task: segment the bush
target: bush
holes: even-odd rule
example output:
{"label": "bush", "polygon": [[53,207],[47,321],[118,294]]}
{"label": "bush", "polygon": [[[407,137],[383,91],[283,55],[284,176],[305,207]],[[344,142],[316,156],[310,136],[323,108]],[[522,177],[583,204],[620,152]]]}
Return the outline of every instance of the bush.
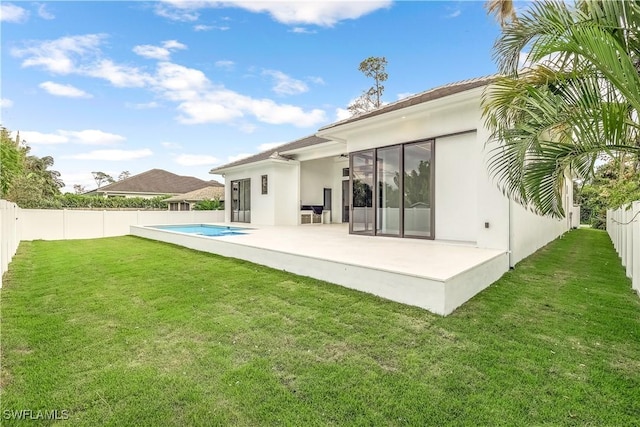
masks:
{"label": "bush", "polygon": [[199,201],[195,204],[193,209],[196,210],[223,210],[224,208],[224,204],[218,199],[204,199],[206,200]]}
{"label": "bush", "polygon": [[89,209],[142,209],[146,210],[155,209],[167,209],[167,203],[163,200],[171,196],[160,196],[152,198],[133,197],[133,198],[91,196],[66,193],[66,194],[30,201],[18,205],[22,208],[31,209],[56,209],[75,208],[80,209],[84,208]]}

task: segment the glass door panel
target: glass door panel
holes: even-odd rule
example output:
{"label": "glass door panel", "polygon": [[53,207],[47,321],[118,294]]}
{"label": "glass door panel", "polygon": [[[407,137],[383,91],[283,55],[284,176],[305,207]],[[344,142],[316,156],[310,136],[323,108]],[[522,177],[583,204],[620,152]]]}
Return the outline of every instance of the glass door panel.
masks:
{"label": "glass door panel", "polygon": [[433,222],[432,202],[433,194],[432,186],[433,182],[433,140],[404,145],[404,187],[403,191],[404,223],[404,236],[413,237],[432,238]]}
{"label": "glass door panel", "polygon": [[401,150],[401,146],[396,146],[377,150],[377,204],[376,227],[376,234],[380,234],[396,236],[400,235],[400,208],[402,201],[400,189],[401,183],[400,164]]}
{"label": "glass door panel", "polygon": [[232,190],[232,197],[231,220],[233,222],[242,222],[251,223],[251,202],[250,179],[244,179],[231,182]]}
{"label": "glass door panel", "polygon": [[374,234],[374,217],[375,213],[373,208],[374,170],[374,150],[368,150],[361,152],[351,154],[350,170],[351,172],[351,203],[350,230],[352,233],[365,234]]}

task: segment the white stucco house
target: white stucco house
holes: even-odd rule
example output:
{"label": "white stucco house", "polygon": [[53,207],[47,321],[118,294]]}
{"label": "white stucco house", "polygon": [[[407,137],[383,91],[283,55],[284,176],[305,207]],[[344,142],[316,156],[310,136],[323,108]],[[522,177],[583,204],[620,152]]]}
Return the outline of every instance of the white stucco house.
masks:
{"label": "white stucco house", "polygon": [[[485,144],[489,136],[482,117],[480,101],[483,90],[493,78],[485,77],[442,86],[387,105],[377,110],[323,127],[314,134],[244,159],[215,168],[211,172],[225,177],[226,222],[239,224],[309,227],[308,223],[345,223],[344,233],[370,236],[375,239],[423,239],[438,243],[499,250],[504,256],[494,269],[500,270],[498,276],[538,249],[578,224],[579,216],[574,213],[571,179],[567,179],[563,194],[566,218],[561,220],[538,216],[504,196],[487,172],[487,150]],[[496,279],[496,271],[474,286],[475,293]]]}

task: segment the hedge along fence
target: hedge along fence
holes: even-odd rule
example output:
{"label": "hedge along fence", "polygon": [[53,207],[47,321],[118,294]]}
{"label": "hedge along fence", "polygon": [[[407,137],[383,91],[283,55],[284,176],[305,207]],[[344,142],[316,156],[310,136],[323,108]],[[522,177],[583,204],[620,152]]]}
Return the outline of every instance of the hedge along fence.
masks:
{"label": "hedge along fence", "polygon": [[27,203],[23,203],[20,207],[24,209],[123,209],[134,209],[145,210],[157,209],[167,210],[168,204],[163,200],[171,196],[160,196],[152,198],[132,197],[133,198],[119,197],[109,197],[93,196],[70,194],[66,194]]}
{"label": "hedge along fence", "polygon": [[615,210],[611,209],[607,210],[607,231],[619,256],[620,256],[622,264],[626,269],[626,274],[632,281],[632,288],[640,295],[640,201],[635,201],[628,205],[623,206]]}

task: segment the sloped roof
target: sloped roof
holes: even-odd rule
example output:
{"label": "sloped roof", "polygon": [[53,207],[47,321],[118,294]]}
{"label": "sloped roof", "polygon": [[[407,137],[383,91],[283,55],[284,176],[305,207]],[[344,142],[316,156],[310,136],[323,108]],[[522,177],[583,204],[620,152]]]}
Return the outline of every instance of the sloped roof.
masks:
{"label": "sloped roof", "polygon": [[324,126],[318,131],[321,131],[368,118],[384,114],[393,111],[441,98],[490,84],[496,79],[497,75],[491,75],[447,84],[434,88],[383,106],[375,110]]}
{"label": "sloped roof", "polygon": [[90,192],[104,193],[105,192],[123,192],[142,193],[165,194],[182,194],[208,186],[222,187],[225,185],[213,180],[209,181],[205,181],[195,177],[178,175],[161,169],[152,169],[147,171],[99,188]]}
{"label": "sloped roof", "polygon": [[164,200],[166,202],[194,201],[211,200],[217,199],[224,200],[224,186],[208,186],[203,188],[196,190],[183,194],[177,195]]}
{"label": "sloped roof", "polygon": [[209,173],[215,173],[220,170],[242,165],[253,163],[271,158],[283,158],[279,154],[289,151],[315,145],[326,142],[329,142],[330,140],[313,135],[311,135],[276,147],[248,157],[220,166],[212,169]]}

